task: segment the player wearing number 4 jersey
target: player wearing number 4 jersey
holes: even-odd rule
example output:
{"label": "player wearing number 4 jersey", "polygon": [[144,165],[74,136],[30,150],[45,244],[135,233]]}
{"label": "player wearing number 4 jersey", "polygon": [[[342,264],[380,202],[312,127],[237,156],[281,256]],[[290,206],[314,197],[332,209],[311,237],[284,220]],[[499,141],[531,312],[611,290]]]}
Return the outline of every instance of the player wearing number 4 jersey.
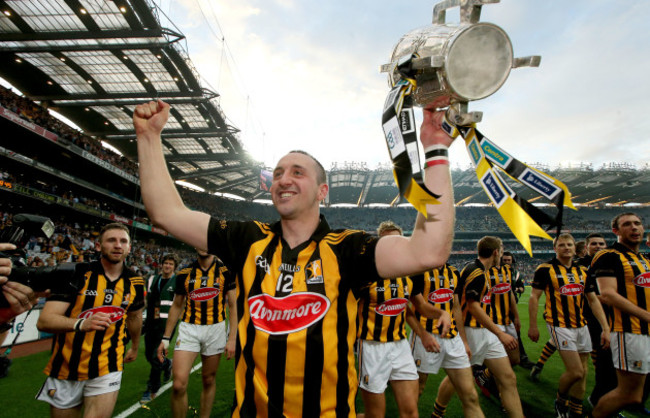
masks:
{"label": "player wearing number 4 jersey", "polygon": [[[171,400],[172,413],[174,417],[184,417],[188,409],[187,389],[190,372],[197,355],[201,353],[202,369],[202,389],[200,401],[200,417],[209,417],[213,405],[216,388],[215,378],[221,355],[226,350],[227,359],[233,358],[235,350],[236,327],[235,282],[229,271],[217,257],[198,250],[198,259],[188,267],[181,270],[177,276],[175,295],[168,316],[163,339],[158,349],[159,360],[163,361],[167,353],[168,345],[177,322],[181,319],[175,346],[172,366],[173,376],[173,390]],[[226,303],[229,309],[229,327],[226,327]]]}
{"label": "player wearing number 4 jersey", "polygon": [[[454,206],[448,163],[441,157],[439,163],[425,168],[425,185],[439,196],[439,204],[421,204],[426,217],[419,214],[410,237],[389,236],[378,239],[359,230],[331,230],[318,208],[327,196],[328,188],[325,170],[316,159],[302,151],[290,152],[280,159],[273,171],[271,197],[281,220],[275,223],[237,222],[216,219],[207,214],[190,210],[182,202],[167,169],[161,143],[161,132],[169,116],[170,105],[159,101],[138,105],[133,116],[137,136],[141,187],[145,207],[152,221],[188,244],[219,256],[237,278],[238,333],[233,416],[299,416],[354,417],[357,382],[353,346],[356,339],[357,293],[365,285],[383,279],[406,276],[442,265],[449,256],[453,230]],[[440,127],[444,111],[435,110],[448,105],[448,100],[440,99],[425,110],[420,135],[422,146],[443,152],[453,141]]]}
{"label": "player wearing number 4 jersey", "polygon": [[[136,360],[142,324],[142,309],[144,305],[144,280],[124,266],[124,261],[130,250],[130,239],[127,228],[123,224],[113,223],[105,226],[100,233],[98,244],[101,255],[100,261],[77,266],[81,289],[75,294],[53,294],[46,303],[37,323],[39,330],[55,334],[53,351],[45,372],[49,376],[36,398],[51,404],[51,416],[81,416],[82,406],[86,417],[111,417],[121,382],[123,363]],[[131,347],[126,353],[124,342],[127,329],[131,338]]]}

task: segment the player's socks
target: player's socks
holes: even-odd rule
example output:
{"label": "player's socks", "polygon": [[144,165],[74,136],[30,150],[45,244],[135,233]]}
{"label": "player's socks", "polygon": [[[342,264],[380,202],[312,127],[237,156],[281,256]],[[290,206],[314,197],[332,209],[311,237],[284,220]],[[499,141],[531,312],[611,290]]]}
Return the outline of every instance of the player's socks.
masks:
{"label": "player's socks", "polygon": [[435,401],[434,407],[433,411],[431,415],[431,418],[443,418],[446,410],[447,405],[442,405],[437,402],[439,401]]}
{"label": "player's socks", "polygon": [[549,358],[557,349],[550,341],[548,342],[547,342],[543,349],[539,359],[538,358],[537,364],[538,368],[543,368],[545,363]]}

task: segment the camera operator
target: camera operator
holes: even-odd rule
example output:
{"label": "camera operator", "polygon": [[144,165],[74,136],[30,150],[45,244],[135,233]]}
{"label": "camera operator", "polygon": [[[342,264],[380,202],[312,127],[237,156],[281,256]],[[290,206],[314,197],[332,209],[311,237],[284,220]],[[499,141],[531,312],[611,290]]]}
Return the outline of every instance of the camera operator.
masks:
{"label": "camera operator", "polygon": [[[11,320],[20,314],[29,310],[35,305],[38,298],[45,294],[35,292],[29,287],[14,281],[8,281],[8,277],[11,273],[12,263],[10,258],[2,257],[0,260],[0,284],[4,298],[7,300],[9,306],[4,308],[0,308],[0,333],[6,330]],[[7,243],[0,243],[0,251],[9,251],[17,249],[15,245]]]}

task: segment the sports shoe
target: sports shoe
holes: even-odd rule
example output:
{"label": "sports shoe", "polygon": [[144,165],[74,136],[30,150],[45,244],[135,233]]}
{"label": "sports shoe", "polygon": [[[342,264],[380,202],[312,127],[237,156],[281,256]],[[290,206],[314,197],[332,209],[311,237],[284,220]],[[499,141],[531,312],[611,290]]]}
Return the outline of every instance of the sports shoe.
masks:
{"label": "sports shoe", "polygon": [[536,363],[532,368],[530,373],[530,377],[532,381],[537,382],[539,382],[539,376],[541,373],[543,368],[538,366]]}
{"label": "sports shoe", "polygon": [[152,394],[149,390],[146,390],[143,394],[140,400],[140,404],[144,405],[152,401],[155,397],[155,393]]}
{"label": "sports shoe", "polygon": [[530,370],[535,366],[535,363],[531,362],[527,357],[520,359],[519,367],[520,366],[523,368]]}
{"label": "sports shoe", "polygon": [[569,408],[568,406],[561,403],[556,399],[554,403],[554,406],[557,418],[569,418]]}
{"label": "sports shoe", "polygon": [[172,359],[167,359],[168,363],[168,365],[163,371],[163,383],[167,383],[170,380],[172,372]]}

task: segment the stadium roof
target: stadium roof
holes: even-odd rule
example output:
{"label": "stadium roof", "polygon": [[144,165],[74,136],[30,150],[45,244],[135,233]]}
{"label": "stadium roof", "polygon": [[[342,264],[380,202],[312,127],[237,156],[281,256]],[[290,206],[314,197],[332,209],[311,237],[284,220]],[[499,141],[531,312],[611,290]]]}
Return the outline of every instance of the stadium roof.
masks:
{"label": "stadium roof", "polygon": [[218,94],[203,87],[183,45],[185,36],[177,30],[162,26],[159,11],[153,3],[145,0],[92,1],[88,0],[0,0],[0,58],[3,63],[0,74],[27,97],[67,117],[90,135],[102,138],[126,155],[136,159],[135,134],[131,123],[134,106],[151,99],[162,99],[172,104],[171,116],[163,136],[164,151],[173,176],[177,179],[188,179],[209,191],[227,191],[251,198],[258,190],[259,165],[244,150],[238,138],[238,129],[230,125],[217,101]]}
{"label": "stadium roof", "polygon": [[[80,0],[0,0],[0,57],[3,63],[0,74],[27,97],[68,117],[88,134],[102,138],[129,157],[136,159],[135,136],[131,121],[134,105],[159,97],[173,105],[170,120],[163,134],[164,152],[173,177],[203,187],[206,191],[234,194],[249,200],[269,197],[259,186],[261,164],[254,161],[244,149],[238,137],[238,129],[230,125],[218,102],[218,94],[203,87],[184,47],[184,36],[149,0],[116,0],[112,1]],[[598,168],[583,164],[578,166],[551,170],[546,166],[541,169],[565,182],[572,192],[576,203],[591,204],[620,204],[631,203],[650,204],[650,179],[648,166],[639,169],[625,164],[612,164]],[[333,164],[329,172],[329,204],[343,203],[356,205],[405,203],[399,197],[389,165],[370,170],[364,163]],[[471,170],[454,169],[455,200],[462,205],[490,203]],[[512,188],[528,200],[537,197],[513,183]]]}

